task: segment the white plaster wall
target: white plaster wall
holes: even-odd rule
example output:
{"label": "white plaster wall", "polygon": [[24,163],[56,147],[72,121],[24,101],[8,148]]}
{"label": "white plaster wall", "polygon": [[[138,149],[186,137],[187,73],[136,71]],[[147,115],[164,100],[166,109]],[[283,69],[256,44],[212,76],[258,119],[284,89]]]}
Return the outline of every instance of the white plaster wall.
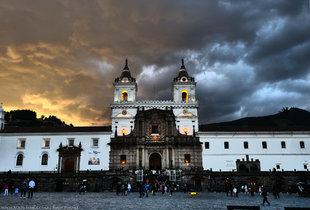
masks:
{"label": "white plaster wall", "polygon": [[184,114],[183,113],[184,108],[179,108],[181,109],[175,109],[173,110],[174,114],[176,117],[176,123],[177,129],[179,125],[179,129],[180,133],[185,134],[184,131],[185,128],[188,129],[188,135],[192,135],[193,133],[193,125],[195,126],[195,130],[197,133],[198,129],[198,113],[196,108],[194,109],[186,109],[188,113],[194,114],[191,116]]}
{"label": "white plaster wall", "polygon": [[[82,143],[82,147],[85,148],[82,152],[81,156],[81,160],[80,169],[83,170],[91,169],[92,170],[109,170],[109,155],[110,147],[108,144],[110,141],[110,133],[108,133],[104,135],[96,135],[98,136],[92,135],[88,135],[86,139],[88,140],[83,142],[85,143]],[[98,155],[100,158],[100,165],[88,165],[88,161],[93,155],[88,153],[95,151],[93,150],[101,152],[100,153],[100,155]],[[99,138],[98,147],[93,147],[93,143],[92,138]]]}
{"label": "white plaster wall", "polygon": [[[15,171],[57,171],[58,163],[58,154],[57,150],[61,141],[64,146],[68,145],[68,138],[73,138],[75,139],[74,143],[77,147],[80,141],[81,142],[83,150],[81,154],[80,170],[85,170],[89,169],[96,170],[108,170],[109,164],[109,147],[107,144],[110,140],[110,132],[100,133],[101,134],[96,133],[92,134],[88,133],[56,134],[1,134],[0,161],[0,171],[6,171],[10,170]],[[93,149],[100,151],[100,165],[88,165],[88,161],[90,156],[89,153]],[[16,166],[16,158],[19,153],[23,153],[24,157],[23,164],[22,166]],[[48,161],[48,165],[41,165],[41,159],[44,152],[48,153],[49,158]],[[25,148],[21,149],[17,148],[18,140],[20,138],[25,138],[26,140]],[[42,148],[43,140],[45,138],[50,138],[50,149]],[[99,138],[99,148],[92,148],[93,141],[92,138]]]}
{"label": "white plaster wall", "polygon": [[[134,128],[134,118],[137,112],[137,108],[133,108],[127,109],[125,106],[124,109],[112,109],[112,137],[114,137],[115,133],[115,126],[117,126],[117,131],[118,135],[123,135],[122,132],[123,129],[127,130],[126,131],[126,135],[128,135],[131,131],[131,125],[133,130]],[[122,115],[122,111],[126,109],[127,113],[126,115]]]}
{"label": "white plaster wall", "polygon": [[[246,155],[249,155],[249,159],[259,159],[260,161],[262,171],[267,171],[270,169],[276,168],[276,164],[281,164],[281,170],[284,169],[285,171],[300,170],[305,171],[304,164],[310,163],[310,132],[306,133],[269,133],[264,134],[258,132],[246,135],[235,133],[229,133],[225,134],[225,132],[217,133],[199,132],[200,140],[203,144],[203,168],[206,170],[211,168],[216,171],[220,170],[227,171],[236,170],[236,159],[242,160],[242,158],[246,159]],[[267,141],[267,149],[262,149],[262,141]],[[286,149],[281,149],[281,141],[286,141]],[[249,149],[244,149],[243,142],[248,141]],[[224,149],[224,143],[225,141],[229,142],[229,149]],[[305,145],[304,149],[300,149],[300,141],[304,141]],[[205,149],[205,142],[209,142],[210,146],[210,149]]]}

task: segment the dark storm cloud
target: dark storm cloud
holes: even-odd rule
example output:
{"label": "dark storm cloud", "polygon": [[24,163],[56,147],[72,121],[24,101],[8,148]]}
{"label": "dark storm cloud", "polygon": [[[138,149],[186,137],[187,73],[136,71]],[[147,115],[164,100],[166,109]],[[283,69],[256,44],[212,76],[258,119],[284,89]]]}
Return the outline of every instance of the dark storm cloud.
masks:
{"label": "dark storm cloud", "polygon": [[27,108],[34,109],[40,114],[55,114],[67,122],[80,125],[106,124],[110,119],[110,111],[109,104],[112,99],[114,78],[119,76],[124,66],[124,59],[128,58],[131,72],[138,82],[138,95],[140,99],[172,99],[171,86],[173,78],[177,76],[181,58],[185,58],[185,64],[190,75],[195,77],[197,82],[197,97],[200,102],[200,121],[204,123],[235,119],[240,117],[269,114],[279,111],[284,106],[293,106],[309,109],[310,59],[310,22],[308,1],[240,1],[156,1],[152,2],[140,1],[46,1],[33,0],[29,1],[10,1],[0,2],[0,81],[1,94],[0,98],[6,109]]}

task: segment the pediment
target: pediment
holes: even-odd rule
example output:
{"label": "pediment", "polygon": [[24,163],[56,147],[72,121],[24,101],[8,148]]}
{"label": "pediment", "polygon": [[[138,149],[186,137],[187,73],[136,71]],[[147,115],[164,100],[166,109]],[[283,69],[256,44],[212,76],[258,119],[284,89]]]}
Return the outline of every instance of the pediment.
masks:
{"label": "pediment", "polygon": [[133,117],[133,115],[127,112],[124,112],[123,110],[123,112],[116,115],[117,118],[129,118]]}
{"label": "pediment", "polygon": [[193,113],[189,112],[183,112],[179,114],[178,117],[195,117],[195,115]]}

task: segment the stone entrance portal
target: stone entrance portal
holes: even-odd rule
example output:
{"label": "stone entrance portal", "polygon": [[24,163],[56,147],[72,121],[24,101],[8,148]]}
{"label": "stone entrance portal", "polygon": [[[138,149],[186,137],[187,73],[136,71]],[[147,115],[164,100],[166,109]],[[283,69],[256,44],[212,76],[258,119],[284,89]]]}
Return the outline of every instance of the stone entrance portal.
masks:
{"label": "stone entrance portal", "polygon": [[64,167],[64,172],[74,172],[75,167],[75,163],[73,159],[74,158],[69,158],[65,160]]}
{"label": "stone entrance portal", "polygon": [[152,170],[161,170],[162,168],[161,160],[161,156],[157,153],[154,153],[150,155],[149,162],[149,169]]}
{"label": "stone entrance portal", "polygon": [[83,150],[80,143],[78,147],[74,146],[65,146],[63,147],[61,143],[57,151],[59,152],[58,168],[58,172],[78,172],[80,167],[80,161],[81,151]]}

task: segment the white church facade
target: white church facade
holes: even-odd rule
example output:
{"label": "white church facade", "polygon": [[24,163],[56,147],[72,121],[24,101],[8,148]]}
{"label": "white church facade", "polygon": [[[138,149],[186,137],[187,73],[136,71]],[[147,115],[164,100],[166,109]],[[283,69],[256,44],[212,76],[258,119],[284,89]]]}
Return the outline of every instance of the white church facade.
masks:
{"label": "white church facade", "polygon": [[127,61],[120,77],[116,78],[114,82],[114,98],[111,104],[112,113],[111,120],[111,126],[101,127],[58,127],[52,128],[10,127],[5,125],[4,116],[4,109],[0,105],[0,172],[13,171],[36,171],[75,172],[87,170],[132,169],[144,168],[149,169],[157,169],[180,168],[184,170],[199,169],[217,171],[267,171],[271,170],[286,171],[307,171],[310,167],[310,131],[267,131],[261,130],[257,131],[209,130],[204,127],[199,128],[198,113],[199,104],[196,95],[196,84],[194,78],[189,76],[183,61],[177,76],[172,83],[172,93],[173,99],[165,101],[147,100],[140,101],[136,99],[138,90],[137,83],[131,75]]}

